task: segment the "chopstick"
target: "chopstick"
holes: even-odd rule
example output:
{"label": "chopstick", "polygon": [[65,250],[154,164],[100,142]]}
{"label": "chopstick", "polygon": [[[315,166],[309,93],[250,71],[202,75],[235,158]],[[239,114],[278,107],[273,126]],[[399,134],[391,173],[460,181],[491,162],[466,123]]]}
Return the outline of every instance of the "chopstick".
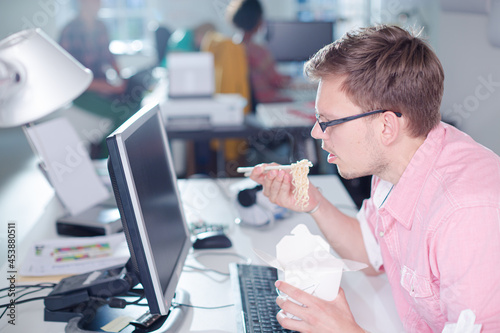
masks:
{"label": "chopstick", "polygon": [[[293,167],[290,165],[274,165],[272,166],[266,166],[264,169],[264,171],[275,170],[287,169],[291,169]],[[236,171],[239,173],[244,173],[245,175],[246,176],[250,174],[253,170],[256,167],[238,167]]]}
{"label": "chopstick", "polygon": [[[294,167],[295,165],[300,164],[305,161],[307,161],[307,165],[308,167],[312,167],[313,166],[311,162],[305,159],[303,159],[303,160],[296,163],[294,163],[286,165],[268,165],[264,167],[264,171],[290,169]],[[251,167],[240,167],[236,168],[236,172],[243,173],[244,173],[246,177],[250,176],[250,175],[255,167],[255,166]]]}

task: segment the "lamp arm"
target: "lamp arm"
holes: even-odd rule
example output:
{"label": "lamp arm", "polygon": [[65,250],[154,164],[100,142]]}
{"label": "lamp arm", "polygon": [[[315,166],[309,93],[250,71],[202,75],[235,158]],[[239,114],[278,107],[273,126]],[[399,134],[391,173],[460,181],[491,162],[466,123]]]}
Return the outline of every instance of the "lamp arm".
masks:
{"label": "lamp arm", "polygon": [[[51,186],[52,186],[52,184],[48,175],[47,166],[45,162],[41,157],[41,155],[35,145],[28,130],[28,128],[32,127],[34,123],[28,123],[23,125],[22,124],[22,129],[26,137],[30,147],[33,152],[38,159],[39,161],[38,166],[44,176]],[[32,134],[36,136],[36,134],[37,136],[36,129],[31,131]],[[40,148],[43,150],[43,147]]]}

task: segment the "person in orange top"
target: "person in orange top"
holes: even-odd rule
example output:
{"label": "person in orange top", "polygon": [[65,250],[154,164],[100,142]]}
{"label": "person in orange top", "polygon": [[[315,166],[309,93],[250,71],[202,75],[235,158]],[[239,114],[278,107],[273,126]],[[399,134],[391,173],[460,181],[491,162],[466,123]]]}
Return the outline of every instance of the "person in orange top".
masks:
{"label": "person in orange top", "polygon": [[263,9],[261,3],[257,0],[234,0],[229,3],[226,13],[228,19],[242,34],[240,42],[245,46],[247,59],[250,72],[250,79],[252,92],[256,103],[266,103],[292,101],[291,99],[281,94],[280,90],[288,85],[291,81],[291,77],[280,74],[276,69],[276,65],[273,56],[266,47],[255,42],[255,36],[261,27],[263,22]]}

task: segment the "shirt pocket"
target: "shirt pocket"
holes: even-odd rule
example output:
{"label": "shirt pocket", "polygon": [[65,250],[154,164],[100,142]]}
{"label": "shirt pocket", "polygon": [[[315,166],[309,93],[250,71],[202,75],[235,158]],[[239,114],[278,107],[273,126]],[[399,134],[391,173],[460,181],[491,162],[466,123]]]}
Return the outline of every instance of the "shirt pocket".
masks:
{"label": "shirt pocket", "polygon": [[429,279],[423,276],[416,275],[416,272],[406,266],[403,265],[401,272],[401,285],[408,293],[412,298],[421,298],[432,297],[433,293]]}
{"label": "shirt pocket", "polygon": [[415,332],[427,332],[433,330],[438,330],[438,327],[433,327],[443,319],[440,307],[439,298],[434,294],[431,283],[429,278],[418,274],[413,270],[406,266],[403,266],[401,272],[401,280],[400,282],[403,289],[404,296],[409,304],[411,309],[407,314],[404,320],[406,327],[413,327],[408,331]]}

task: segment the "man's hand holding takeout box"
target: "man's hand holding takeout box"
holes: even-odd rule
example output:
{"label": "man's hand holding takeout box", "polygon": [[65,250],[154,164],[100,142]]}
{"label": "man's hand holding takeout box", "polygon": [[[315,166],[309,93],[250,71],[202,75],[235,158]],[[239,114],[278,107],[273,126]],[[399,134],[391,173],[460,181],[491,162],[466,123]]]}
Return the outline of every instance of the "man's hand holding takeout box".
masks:
{"label": "man's hand holding takeout box", "polygon": [[[299,224],[291,231],[291,235],[284,236],[276,246],[276,258],[262,251],[255,249],[256,254],[263,260],[279,270],[280,279],[312,295],[327,301],[333,301],[337,296],[343,271],[356,271],[368,266],[365,264],[348,260],[341,260],[334,256],[330,251],[330,247],[326,241],[320,236],[316,235],[312,235],[305,225]],[[287,296],[281,293],[281,297],[285,297],[298,304],[300,304]],[[290,318],[301,319],[292,315],[287,314]]]}

